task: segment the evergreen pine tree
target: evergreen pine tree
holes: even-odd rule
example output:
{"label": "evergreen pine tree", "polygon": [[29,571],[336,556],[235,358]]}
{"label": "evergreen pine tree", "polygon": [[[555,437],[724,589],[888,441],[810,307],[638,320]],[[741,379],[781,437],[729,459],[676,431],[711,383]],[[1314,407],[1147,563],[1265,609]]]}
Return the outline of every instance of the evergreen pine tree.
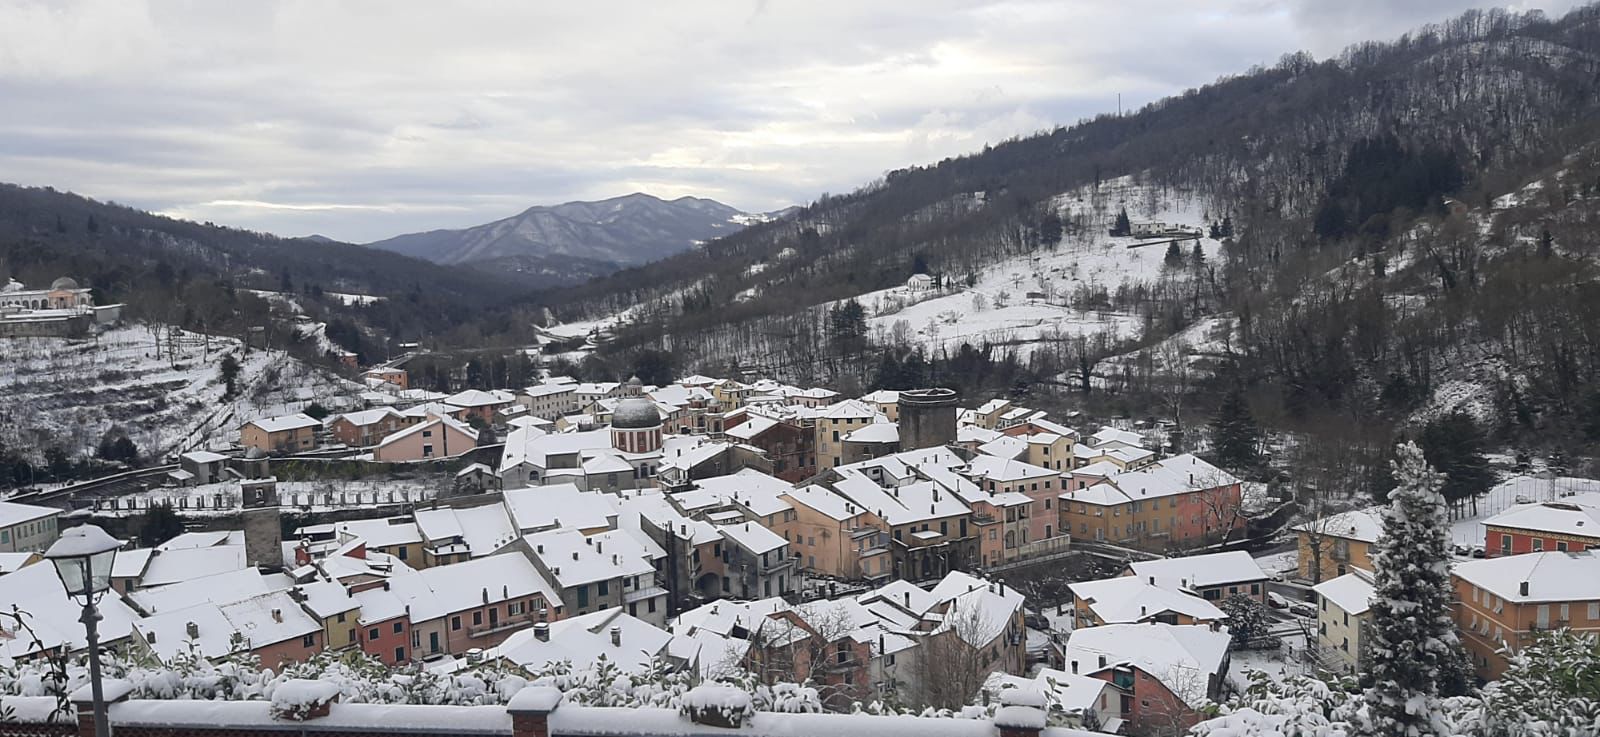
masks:
{"label": "evergreen pine tree", "polygon": [[1441,676],[1459,669],[1460,641],[1450,616],[1453,596],[1450,580],[1449,526],[1444,515],[1443,476],[1429,467],[1420,448],[1412,442],[1400,446],[1394,469],[1398,482],[1383,513],[1384,533],[1374,545],[1374,592],[1367,645],[1371,686],[1366,693],[1372,736],[1414,737],[1441,734],[1439,695]]}
{"label": "evergreen pine tree", "polygon": [[1229,471],[1242,471],[1255,468],[1260,462],[1260,431],[1239,388],[1235,386],[1225,397],[1210,425],[1213,437],[1213,453],[1218,464]]}
{"label": "evergreen pine tree", "polygon": [[1131,232],[1131,222],[1125,207],[1119,211],[1112,229],[1109,235],[1116,236],[1128,236]]}
{"label": "evergreen pine tree", "polygon": [[1200,241],[1196,239],[1193,247],[1191,259],[1194,267],[1198,269],[1203,267],[1205,263],[1205,255]]}
{"label": "evergreen pine tree", "polygon": [[1539,239],[1538,254],[1541,259],[1549,259],[1553,253],[1553,236],[1548,227],[1542,229]]}
{"label": "evergreen pine tree", "polygon": [[1178,268],[1183,265],[1184,257],[1181,249],[1177,241],[1171,241],[1164,257],[1164,262],[1166,266],[1173,268]]}

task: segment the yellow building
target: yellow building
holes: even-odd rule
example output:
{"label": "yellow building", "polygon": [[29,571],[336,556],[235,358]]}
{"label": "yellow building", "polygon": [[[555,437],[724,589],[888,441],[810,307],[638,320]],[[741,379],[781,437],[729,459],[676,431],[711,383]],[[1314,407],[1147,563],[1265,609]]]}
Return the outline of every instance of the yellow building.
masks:
{"label": "yellow building", "polygon": [[815,428],[816,438],[816,459],[818,472],[846,464],[842,438],[851,432],[877,421],[881,415],[875,408],[859,400],[845,400],[820,410],[817,416]]}
{"label": "yellow building", "polygon": [[1332,579],[1349,573],[1352,568],[1372,570],[1371,547],[1381,535],[1383,526],[1379,508],[1370,508],[1336,514],[1296,526],[1298,554],[1298,576],[1303,579],[1318,582]]}

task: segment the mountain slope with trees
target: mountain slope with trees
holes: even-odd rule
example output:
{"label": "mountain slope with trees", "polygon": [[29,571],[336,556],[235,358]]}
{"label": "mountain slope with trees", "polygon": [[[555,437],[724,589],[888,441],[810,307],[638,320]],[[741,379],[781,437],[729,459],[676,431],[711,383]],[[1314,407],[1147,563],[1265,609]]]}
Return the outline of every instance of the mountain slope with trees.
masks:
{"label": "mountain slope with trees", "polygon": [[[1550,445],[1594,442],[1578,408],[1600,405],[1600,313],[1595,222],[1600,221],[1600,7],[1590,5],[1553,19],[1536,12],[1474,11],[1392,41],[1362,43],[1326,61],[1301,53],[1119,116],[1108,115],[992,146],[979,153],[897,171],[843,196],[824,195],[789,220],[758,225],[690,252],[544,297],[563,319],[591,319],[628,309],[632,322],[616,327],[605,351],[624,357],[639,349],[670,350],[682,367],[752,367],[793,378],[869,384],[883,354],[861,349],[853,335],[834,335],[828,311],[848,299],[903,284],[913,273],[962,274],[977,265],[1037,254],[1085,225],[1062,217],[1058,196],[1128,176],[1158,197],[1180,195],[1202,201],[1213,233],[1228,229],[1221,257],[1205,261],[1187,289],[1126,289],[1104,296],[1098,306],[1140,314],[1145,328],[1137,337],[1062,336],[1050,349],[1030,352],[1025,367],[1035,379],[1080,372],[1090,400],[1113,379],[1100,373],[1104,359],[1152,345],[1202,319],[1225,315],[1232,323],[1217,389],[1240,385],[1259,421],[1275,430],[1350,428],[1341,441],[1360,445],[1368,469],[1380,468],[1395,435],[1457,408],[1470,412],[1489,437],[1520,435]],[[972,345],[973,352],[999,361],[1007,347]]]}
{"label": "mountain slope with trees", "polygon": [[640,192],[595,202],[570,202],[553,206],[535,206],[511,217],[460,230],[438,230],[402,235],[368,244],[368,246],[446,264],[472,264],[485,269],[509,269],[533,273],[545,273],[573,282],[612,271],[621,266],[648,263],[691,248],[694,244],[737,231],[749,216],[734,208],[706,198],[684,197],[668,201]]}

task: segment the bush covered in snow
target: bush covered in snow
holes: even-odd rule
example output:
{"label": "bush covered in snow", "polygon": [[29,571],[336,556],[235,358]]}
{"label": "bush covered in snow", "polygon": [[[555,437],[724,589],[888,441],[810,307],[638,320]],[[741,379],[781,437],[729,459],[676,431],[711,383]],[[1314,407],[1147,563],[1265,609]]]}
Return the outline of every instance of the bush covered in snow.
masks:
{"label": "bush covered in snow", "polygon": [[[131,698],[166,700],[258,700],[285,701],[286,717],[295,710],[286,704],[303,688],[295,686],[280,694],[285,685],[310,681],[327,684],[340,702],[441,705],[502,705],[529,683],[560,688],[567,703],[595,706],[681,708],[685,694],[699,684],[694,674],[657,660],[637,672],[626,672],[603,656],[588,664],[554,663],[534,674],[499,663],[486,663],[458,673],[440,673],[415,665],[392,668],[361,652],[322,652],[305,662],[287,666],[279,672],[264,668],[254,656],[233,656],[214,663],[192,654],[181,655],[165,665],[144,656],[113,656],[103,660],[106,678],[126,679],[132,686]],[[86,660],[80,657],[65,663],[65,674],[45,660],[0,666],[0,696],[53,696],[61,703],[57,721],[72,718],[65,696],[88,682]],[[752,673],[740,672],[717,678],[718,683],[746,694],[754,710],[793,713],[820,712],[823,706],[816,688],[794,683],[762,684]]]}

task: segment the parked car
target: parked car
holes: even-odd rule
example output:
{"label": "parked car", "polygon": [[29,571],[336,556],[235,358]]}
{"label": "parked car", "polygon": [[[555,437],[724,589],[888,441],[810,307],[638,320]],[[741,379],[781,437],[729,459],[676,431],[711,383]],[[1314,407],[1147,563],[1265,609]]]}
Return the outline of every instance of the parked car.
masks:
{"label": "parked car", "polygon": [[1291,602],[1283,596],[1274,592],[1268,592],[1267,597],[1267,603],[1271,609],[1285,610],[1291,608]]}
{"label": "parked car", "polygon": [[1484,547],[1480,545],[1473,545],[1471,552],[1471,557],[1476,558],[1486,558],[1486,551]]}
{"label": "parked car", "polygon": [[1452,547],[1454,554],[1460,556],[1467,556],[1471,554],[1472,546],[1466,543],[1455,543]]}
{"label": "parked car", "polygon": [[1316,607],[1309,602],[1295,601],[1290,604],[1290,612],[1296,615],[1306,617],[1312,617],[1316,616]]}

